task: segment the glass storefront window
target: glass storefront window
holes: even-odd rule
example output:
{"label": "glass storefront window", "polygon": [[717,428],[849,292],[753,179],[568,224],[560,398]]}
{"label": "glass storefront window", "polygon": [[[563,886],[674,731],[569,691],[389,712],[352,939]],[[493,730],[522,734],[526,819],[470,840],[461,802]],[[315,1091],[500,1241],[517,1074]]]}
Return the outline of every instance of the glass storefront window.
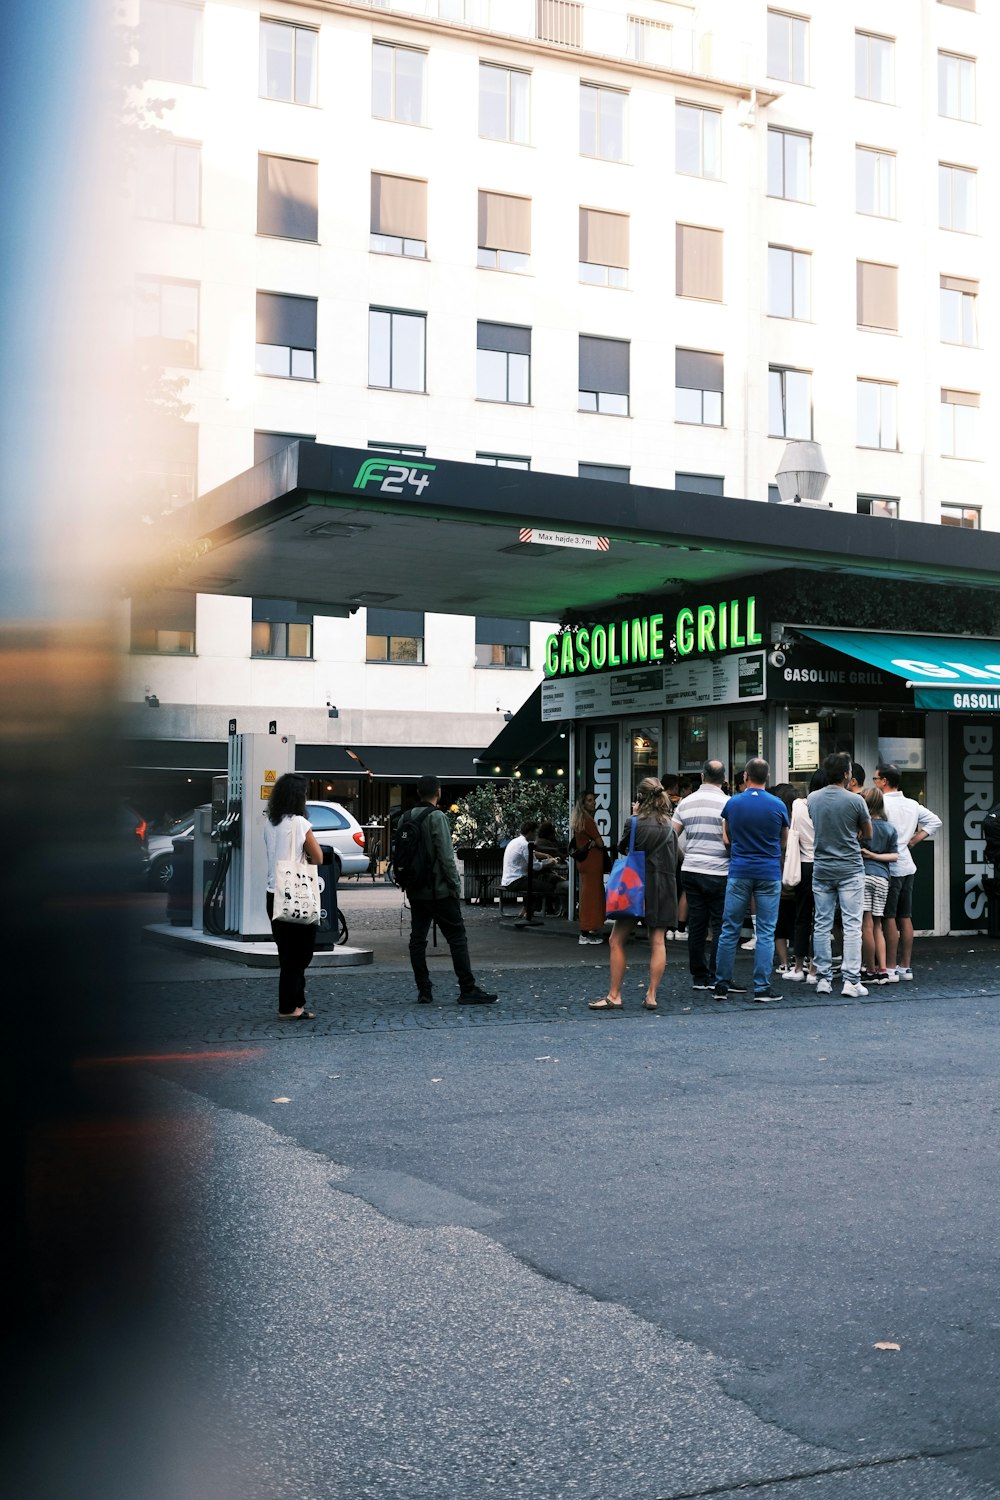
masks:
{"label": "glass storefront window", "polygon": [[808,790],[808,784],[815,770],[819,768],[827,755],[837,752],[847,752],[854,756],[855,734],[854,714],[831,711],[819,714],[804,710],[789,710],[788,749],[789,781],[803,796]]}
{"label": "glass storefront window", "polygon": [[706,714],[680,715],[678,722],[679,737],[678,754],[680,771],[700,771],[707,756],[708,738],[708,719]]}
{"label": "glass storefront window", "polygon": [[637,727],[633,726],[630,731],[631,741],[631,778],[632,800],[634,800],[636,787],[646,776],[657,776],[659,772],[659,727]]}
{"label": "glass storefront window", "polygon": [[729,773],[730,785],[735,792],[742,786],[742,775],[748,760],[763,754],[763,740],[761,720],[757,718],[731,720],[729,726]]}
{"label": "glass storefront window", "polygon": [[926,761],[925,714],[912,712],[880,712],[878,723],[878,764],[895,764],[902,774],[901,789],[906,796],[926,804]]}

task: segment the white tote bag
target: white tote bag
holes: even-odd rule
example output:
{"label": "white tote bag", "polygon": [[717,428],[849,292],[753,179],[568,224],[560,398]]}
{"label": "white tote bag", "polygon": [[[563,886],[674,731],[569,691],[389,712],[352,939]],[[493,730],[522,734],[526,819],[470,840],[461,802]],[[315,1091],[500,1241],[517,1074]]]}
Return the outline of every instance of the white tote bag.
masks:
{"label": "white tote bag", "polygon": [[[300,862],[292,858],[275,861],[275,885],[273,909],[273,919],[303,925],[316,925],[320,922],[321,908],[318,868],[304,860]],[[291,851],[294,856],[295,842],[294,826],[291,831]]]}

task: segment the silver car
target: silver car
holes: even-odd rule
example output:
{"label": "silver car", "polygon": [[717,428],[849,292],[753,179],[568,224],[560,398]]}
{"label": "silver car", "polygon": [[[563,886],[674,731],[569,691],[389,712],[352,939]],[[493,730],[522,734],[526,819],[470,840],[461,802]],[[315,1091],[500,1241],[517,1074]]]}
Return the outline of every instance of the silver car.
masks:
{"label": "silver car", "polygon": [[365,833],[355,818],[341,805],[335,802],[307,801],[306,814],[318,843],[333,848],[338,869],[338,879],[344,876],[361,875],[368,871],[369,860],[365,851]]}

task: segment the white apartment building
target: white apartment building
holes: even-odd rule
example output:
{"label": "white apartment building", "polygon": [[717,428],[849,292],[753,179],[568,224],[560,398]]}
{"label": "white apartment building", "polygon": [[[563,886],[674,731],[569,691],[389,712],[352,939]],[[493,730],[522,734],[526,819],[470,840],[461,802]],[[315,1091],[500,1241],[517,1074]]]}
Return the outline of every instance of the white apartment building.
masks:
{"label": "white apartment building", "polygon": [[[173,506],[215,487],[296,438],[634,483],[768,501],[786,441],[804,436],[822,443],[834,508],[967,527],[1000,525],[991,431],[1000,396],[995,325],[997,111],[988,81],[997,57],[997,7],[981,0],[846,0],[787,8],[757,0],[274,0],[139,0],[135,21],[145,96],[172,103],[135,152],[135,335],[147,360],[186,380],[183,440],[148,456],[160,500]],[[483,748],[541,678],[543,626],[391,610],[392,600],[361,599],[348,619],[324,612],[317,601],[233,599],[207,594],[135,600],[126,623],[128,727],[150,764],[197,769],[197,748],[224,740],[228,724],[293,733],[344,798],[335,748]],[[761,510],[762,526],[781,526],[781,511]]]}

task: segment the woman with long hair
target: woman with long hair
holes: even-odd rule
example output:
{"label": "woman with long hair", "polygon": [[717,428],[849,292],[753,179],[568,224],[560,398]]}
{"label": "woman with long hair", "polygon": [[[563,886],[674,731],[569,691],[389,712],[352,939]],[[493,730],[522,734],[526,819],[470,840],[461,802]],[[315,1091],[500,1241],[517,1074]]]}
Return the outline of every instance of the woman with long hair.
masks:
{"label": "woman with long hair", "polygon": [[[644,905],[649,944],[649,979],[643,1006],[648,1010],[657,1009],[657,991],[666,967],[665,929],[675,929],[677,918],[676,867],[677,863],[676,838],[672,825],[672,802],[657,777],[647,777],[639,783],[633,808],[636,819],[635,848],[645,854]],[[627,967],[626,946],[634,931],[637,918],[620,917],[615,920],[610,940],[610,985],[607,996],[589,1003],[589,1009],[597,1011],[620,1011],[622,1007],[622,985]],[[623,835],[618,850],[624,854],[629,849],[631,827]]]}
{"label": "woman with long hair", "polygon": [[314,836],[306,816],[306,785],[301,777],[289,772],[278,779],[268,801],[264,831],[268,862],[266,907],[279,957],[278,1016],[282,1019],[315,1019],[315,1013],[305,1010],[305,972],[313,959],[317,926],[273,919],[276,866],[277,861],[307,862],[316,865],[323,864],[323,851]]}
{"label": "woman with long hair", "polygon": [[580,944],[597,944],[604,941],[603,931],[605,921],[604,842],[595,820],[596,796],[593,790],[583,790],[578,796],[570,816],[570,840],[580,884],[579,912]]}

